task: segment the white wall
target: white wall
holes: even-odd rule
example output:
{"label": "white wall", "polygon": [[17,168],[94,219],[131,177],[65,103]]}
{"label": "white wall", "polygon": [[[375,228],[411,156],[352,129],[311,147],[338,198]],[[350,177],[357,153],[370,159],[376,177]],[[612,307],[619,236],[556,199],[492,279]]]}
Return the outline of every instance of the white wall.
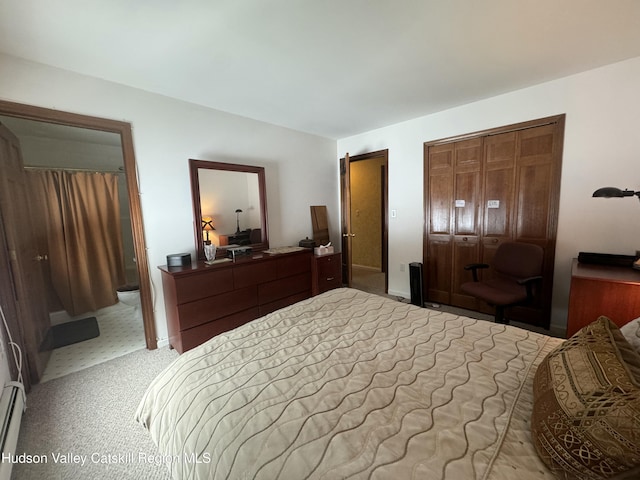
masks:
{"label": "white wall", "polygon": [[389,219],[389,292],[409,297],[408,270],[401,271],[401,266],[413,261],[422,261],[423,217],[423,143],[429,141],[553,115],[566,113],[566,121],[552,312],[552,329],[563,331],[566,325],[571,261],[581,251],[625,254],[632,255],[640,248],[640,206],[637,199],[591,199],[592,192],[603,185],[640,190],[640,144],[638,140],[640,123],[640,57],[634,59],[419,118],[338,141],[338,156],[355,155],[389,148],[389,208],[397,210],[397,217]]}
{"label": "white wall", "polygon": [[422,259],[423,210],[423,142],[566,112],[566,122],[552,320],[555,329],[563,329],[566,322],[571,260],[580,251],[632,254],[640,247],[640,206],[635,199],[593,199],[590,194],[600,186],[640,189],[640,149],[636,141],[640,118],[640,62],[638,58],[340,140],[336,142],[182,102],[116,84],[0,55],[0,97],[6,100],[129,122],[133,125],[134,146],[139,171],[141,200],[152,280],[155,287],[156,319],[160,341],[167,338],[161,284],[156,266],[166,263],[166,254],[194,250],[192,215],[187,159],[192,158],[258,165],[266,167],[270,243],[274,246],[290,245],[311,234],[309,205],[328,205],[331,239],[338,244],[338,177],[336,156],[355,155],[389,148],[389,208],[397,210],[397,217],[389,220],[389,292],[409,297],[408,270],[400,271],[401,266]]}
{"label": "white wall", "polygon": [[193,220],[188,163],[189,158],[265,166],[270,245],[274,246],[297,245],[298,240],[312,235],[310,205],[327,205],[332,237],[338,234],[338,191],[335,141],[287,129],[187,103],[135,89],[0,54],[0,98],[5,100],[132,123],[134,146],[139,177],[142,210],[151,278],[154,286],[154,302],[159,345],[165,344],[167,336],[161,280],[157,265],[166,264],[166,254],[190,252],[194,255]]}

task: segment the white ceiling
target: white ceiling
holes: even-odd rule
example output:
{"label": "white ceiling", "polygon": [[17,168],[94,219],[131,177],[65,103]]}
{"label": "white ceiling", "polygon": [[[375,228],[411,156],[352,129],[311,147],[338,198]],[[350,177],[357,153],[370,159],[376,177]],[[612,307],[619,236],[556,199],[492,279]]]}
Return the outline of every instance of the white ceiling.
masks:
{"label": "white ceiling", "polygon": [[332,138],[344,137],[640,55],[640,0],[307,0],[1,0],[0,5],[0,52],[302,131]]}

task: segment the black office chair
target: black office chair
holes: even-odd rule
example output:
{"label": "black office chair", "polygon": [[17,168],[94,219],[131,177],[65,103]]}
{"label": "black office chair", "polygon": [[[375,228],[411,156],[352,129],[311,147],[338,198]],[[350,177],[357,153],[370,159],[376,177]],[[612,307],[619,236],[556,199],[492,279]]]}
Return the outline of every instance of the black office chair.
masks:
{"label": "black office chair", "polygon": [[[505,308],[529,303],[533,300],[535,284],[542,280],[542,272],[544,252],[541,246],[517,242],[505,242],[497,248],[491,265],[478,263],[466,265],[463,269],[472,271],[474,281],[462,284],[461,289],[470,295],[482,300],[495,307],[495,323],[508,323],[504,315]],[[491,267],[493,276],[485,281],[478,281],[478,269],[486,269]]]}
{"label": "black office chair", "polygon": [[257,229],[252,229],[250,230],[249,239],[249,243],[251,244],[260,243],[262,239],[261,233],[261,229],[259,228]]}

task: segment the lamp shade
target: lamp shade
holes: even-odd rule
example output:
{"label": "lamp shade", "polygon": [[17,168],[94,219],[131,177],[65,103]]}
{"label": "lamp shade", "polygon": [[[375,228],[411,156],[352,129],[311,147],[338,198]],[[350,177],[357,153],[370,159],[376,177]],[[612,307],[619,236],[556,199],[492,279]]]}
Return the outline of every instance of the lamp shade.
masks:
{"label": "lamp shade", "polygon": [[613,198],[630,197],[635,195],[640,198],[640,191],[636,192],[627,189],[623,190],[615,187],[603,187],[595,191],[592,196],[595,197]]}
{"label": "lamp shade", "polygon": [[212,217],[208,216],[204,216],[203,218],[202,216],[202,227],[203,231],[211,231],[215,230],[215,229],[212,223],[213,221]]}

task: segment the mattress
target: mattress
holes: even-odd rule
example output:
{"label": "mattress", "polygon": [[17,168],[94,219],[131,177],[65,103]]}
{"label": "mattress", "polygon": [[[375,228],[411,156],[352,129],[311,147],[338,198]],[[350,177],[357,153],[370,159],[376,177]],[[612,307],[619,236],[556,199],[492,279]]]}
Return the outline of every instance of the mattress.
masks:
{"label": "mattress", "polygon": [[135,419],[148,430],[174,479],[329,479],[352,478],[383,479],[527,479],[554,478],[537,455],[531,440],[532,383],[537,364],[562,340],[514,327],[422,308],[352,289],[336,289],[279,310],[211,340],[183,354],[152,382],[140,403]]}

